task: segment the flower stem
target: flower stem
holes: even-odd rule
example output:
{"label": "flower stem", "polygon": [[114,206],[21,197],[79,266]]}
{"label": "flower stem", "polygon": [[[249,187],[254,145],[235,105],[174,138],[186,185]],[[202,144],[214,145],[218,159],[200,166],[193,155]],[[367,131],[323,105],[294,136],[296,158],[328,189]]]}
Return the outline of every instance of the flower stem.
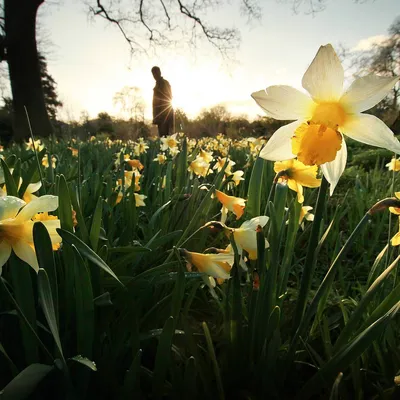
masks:
{"label": "flower stem", "polygon": [[323,212],[325,207],[325,203],[328,185],[328,181],[323,177],[319,191],[315,211],[315,215],[308,246],[300,287],[294,318],[294,326],[293,324],[294,331],[296,331],[303,317],[311,284],[312,278],[315,268],[315,252],[318,245],[319,235],[321,225],[323,217]]}

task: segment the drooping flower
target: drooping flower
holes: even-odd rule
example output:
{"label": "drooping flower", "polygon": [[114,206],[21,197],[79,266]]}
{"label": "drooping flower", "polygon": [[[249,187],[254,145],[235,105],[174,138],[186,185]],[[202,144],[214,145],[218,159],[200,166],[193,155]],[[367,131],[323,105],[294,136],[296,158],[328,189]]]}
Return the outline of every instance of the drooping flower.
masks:
{"label": "drooping flower", "polygon": [[344,169],[347,159],[347,150],[343,134],[355,140],[371,145],[385,148],[400,154],[400,143],[394,136],[392,131],[379,119],[374,116],[360,113],[371,108],[384,98],[391,89],[398,81],[399,77],[385,77],[370,75],[355,80],[347,91],[343,92],[344,70],[332,46],[329,44],[321,47],[302,79],[303,88],[307,90],[311,97],[289,86],[272,86],[264,90],[253,93],[252,96],[267,115],[276,119],[295,121],[278,129],[267,143],[259,155],[268,160],[277,161],[295,158],[307,165],[321,165],[322,172],[330,184],[331,195]]}
{"label": "drooping flower", "polygon": [[235,186],[238,186],[242,180],[243,181],[244,181],[243,174],[244,176],[244,171],[240,170],[236,170],[231,176],[230,174],[230,179],[234,181]]}
{"label": "drooping flower", "polygon": [[[38,198],[27,204],[22,200],[16,197],[10,196],[0,197],[0,274],[3,265],[6,263],[13,249],[16,256],[27,263],[37,272],[39,268],[33,244],[33,229],[34,221],[32,221],[36,214],[54,211],[58,208],[58,197],[47,195]],[[61,242],[61,237],[56,233],[56,228],[60,228],[60,224],[59,220],[43,220],[42,222],[46,227],[48,231],[53,245]]]}
{"label": "drooping flower", "polygon": [[147,206],[146,205],[144,202],[144,201],[147,197],[147,196],[136,193],[134,193],[135,199],[136,208],[137,207]]}
{"label": "drooping flower", "polygon": [[126,160],[127,164],[131,166],[133,169],[137,169],[139,171],[143,170],[144,168],[143,164],[138,160],[136,159],[132,160],[128,159],[130,160]]}
{"label": "drooping flower", "polygon": [[221,214],[221,222],[225,223],[227,216],[228,211],[232,212],[236,215],[236,219],[240,219],[244,213],[245,205],[245,199],[233,196],[230,196],[218,190],[215,190],[216,197],[220,201],[222,205]]}
{"label": "drooping flower", "polygon": [[314,220],[314,214],[310,213],[310,211],[314,208],[310,206],[302,206],[301,211],[300,209],[299,224],[304,231],[304,220],[310,221],[310,222]]}
{"label": "drooping flower", "polygon": [[230,271],[234,262],[234,255],[230,253],[226,254],[222,253],[214,254],[207,254],[192,252],[190,252],[185,249],[180,249],[182,256],[192,265],[196,267],[198,271],[206,274],[212,277],[217,279],[221,279],[225,280],[230,278]]}
{"label": "drooping flower", "polygon": [[[400,208],[394,207],[389,207],[389,211],[394,214],[400,216]],[[400,199],[400,192],[395,192],[395,196],[399,201]]]}
{"label": "drooping flower", "polygon": [[[264,227],[267,223],[270,217],[264,216],[259,216],[246,221],[238,228],[231,228],[227,226],[222,222],[212,221],[208,222],[204,227],[209,227],[215,229],[222,229],[228,237],[232,234],[238,251],[239,255],[243,256],[243,249],[247,252],[250,260],[256,260],[258,255],[257,254],[257,227],[259,226]],[[267,240],[265,240],[265,248],[269,247],[269,244]]]}
{"label": "drooping flower", "polygon": [[287,161],[279,161],[275,162],[274,167],[274,171],[279,175],[278,181],[282,182],[287,182],[289,188],[297,193],[297,197],[299,204],[304,202],[303,190],[303,186],[312,188],[319,187],[321,183],[321,179],[316,178],[318,170],[318,166],[306,166],[301,162],[295,159],[292,159]]}
{"label": "drooping flower", "polygon": [[386,164],[386,168],[387,167],[389,171],[393,171],[397,172],[400,171],[400,159],[396,159],[394,156],[390,162]]}

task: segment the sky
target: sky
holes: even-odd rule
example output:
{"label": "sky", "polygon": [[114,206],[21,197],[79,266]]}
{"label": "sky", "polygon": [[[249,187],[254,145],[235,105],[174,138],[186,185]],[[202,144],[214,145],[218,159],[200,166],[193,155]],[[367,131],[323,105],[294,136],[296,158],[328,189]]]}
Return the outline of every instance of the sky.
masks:
{"label": "sky", "polygon": [[233,61],[227,61],[207,42],[198,42],[196,49],[183,47],[161,48],[156,53],[131,55],[129,46],[116,26],[98,18],[89,18],[84,0],[62,0],[58,2],[47,1],[41,6],[38,19],[41,33],[45,40],[48,63],[48,70],[57,82],[59,96],[65,105],[59,116],[65,120],[78,120],[85,111],[91,118],[103,111],[117,117],[125,116],[120,106],[113,102],[114,95],[126,86],[138,87],[145,103],[145,117],[151,119],[151,103],[154,81],[150,71],[153,65],[160,66],[163,76],[171,83],[175,106],[184,110],[190,117],[194,117],[203,109],[219,104],[225,105],[232,114],[239,115],[245,114],[251,119],[263,113],[250,97],[251,93],[275,84],[285,84],[301,89],[301,78],[320,46],[330,42],[335,48],[341,44],[350,49],[366,49],[373,43],[384,39],[389,26],[400,13],[399,0],[327,0],[325,10],[312,15],[304,8],[295,13],[290,0],[267,0],[259,1],[262,8],[262,19],[248,24],[246,18],[240,15],[238,2],[233,0],[220,9],[208,14],[208,20],[223,27],[235,27],[241,31],[241,43]]}

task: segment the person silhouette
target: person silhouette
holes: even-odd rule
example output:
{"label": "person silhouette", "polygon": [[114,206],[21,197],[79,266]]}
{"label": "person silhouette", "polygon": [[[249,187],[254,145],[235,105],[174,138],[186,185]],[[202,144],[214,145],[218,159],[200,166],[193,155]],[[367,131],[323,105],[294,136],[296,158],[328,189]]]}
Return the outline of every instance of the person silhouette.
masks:
{"label": "person silhouette", "polygon": [[159,136],[166,136],[172,133],[174,124],[174,111],[172,105],[172,91],[169,82],[162,77],[160,68],[158,66],[154,66],[151,70],[153,76],[156,82],[156,84],[153,90],[153,124],[157,125]]}

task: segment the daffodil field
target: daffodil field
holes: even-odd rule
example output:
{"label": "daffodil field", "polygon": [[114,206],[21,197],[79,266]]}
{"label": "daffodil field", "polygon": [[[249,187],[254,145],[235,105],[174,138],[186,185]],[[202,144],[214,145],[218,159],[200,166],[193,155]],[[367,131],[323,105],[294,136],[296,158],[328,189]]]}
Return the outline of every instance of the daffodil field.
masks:
{"label": "daffodil field", "polygon": [[[400,161],[396,159],[400,144],[391,131],[377,118],[361,113],[383,98],[385,92],[398,80],[367,76],[342,95],[343,83],[332,46],[322,46],[303,78],[303,86],[312,96],[306,99],[287,86],[269,88],[252,95],[269,116],[296,121],[279,129],[271,137],[230,139],[222,135],[212,138],[190,139],[183,133],[128,142],[92,137],[86,141],[47,139],[1,149],[0,190],[0,399],[7,399],[267,399],[395,399],[400,394],[400,291],[399,270]],[[386,155],[372,151],[373,167],[363,168],[356,163],[364,156],[355,140],[387,149]]]}

